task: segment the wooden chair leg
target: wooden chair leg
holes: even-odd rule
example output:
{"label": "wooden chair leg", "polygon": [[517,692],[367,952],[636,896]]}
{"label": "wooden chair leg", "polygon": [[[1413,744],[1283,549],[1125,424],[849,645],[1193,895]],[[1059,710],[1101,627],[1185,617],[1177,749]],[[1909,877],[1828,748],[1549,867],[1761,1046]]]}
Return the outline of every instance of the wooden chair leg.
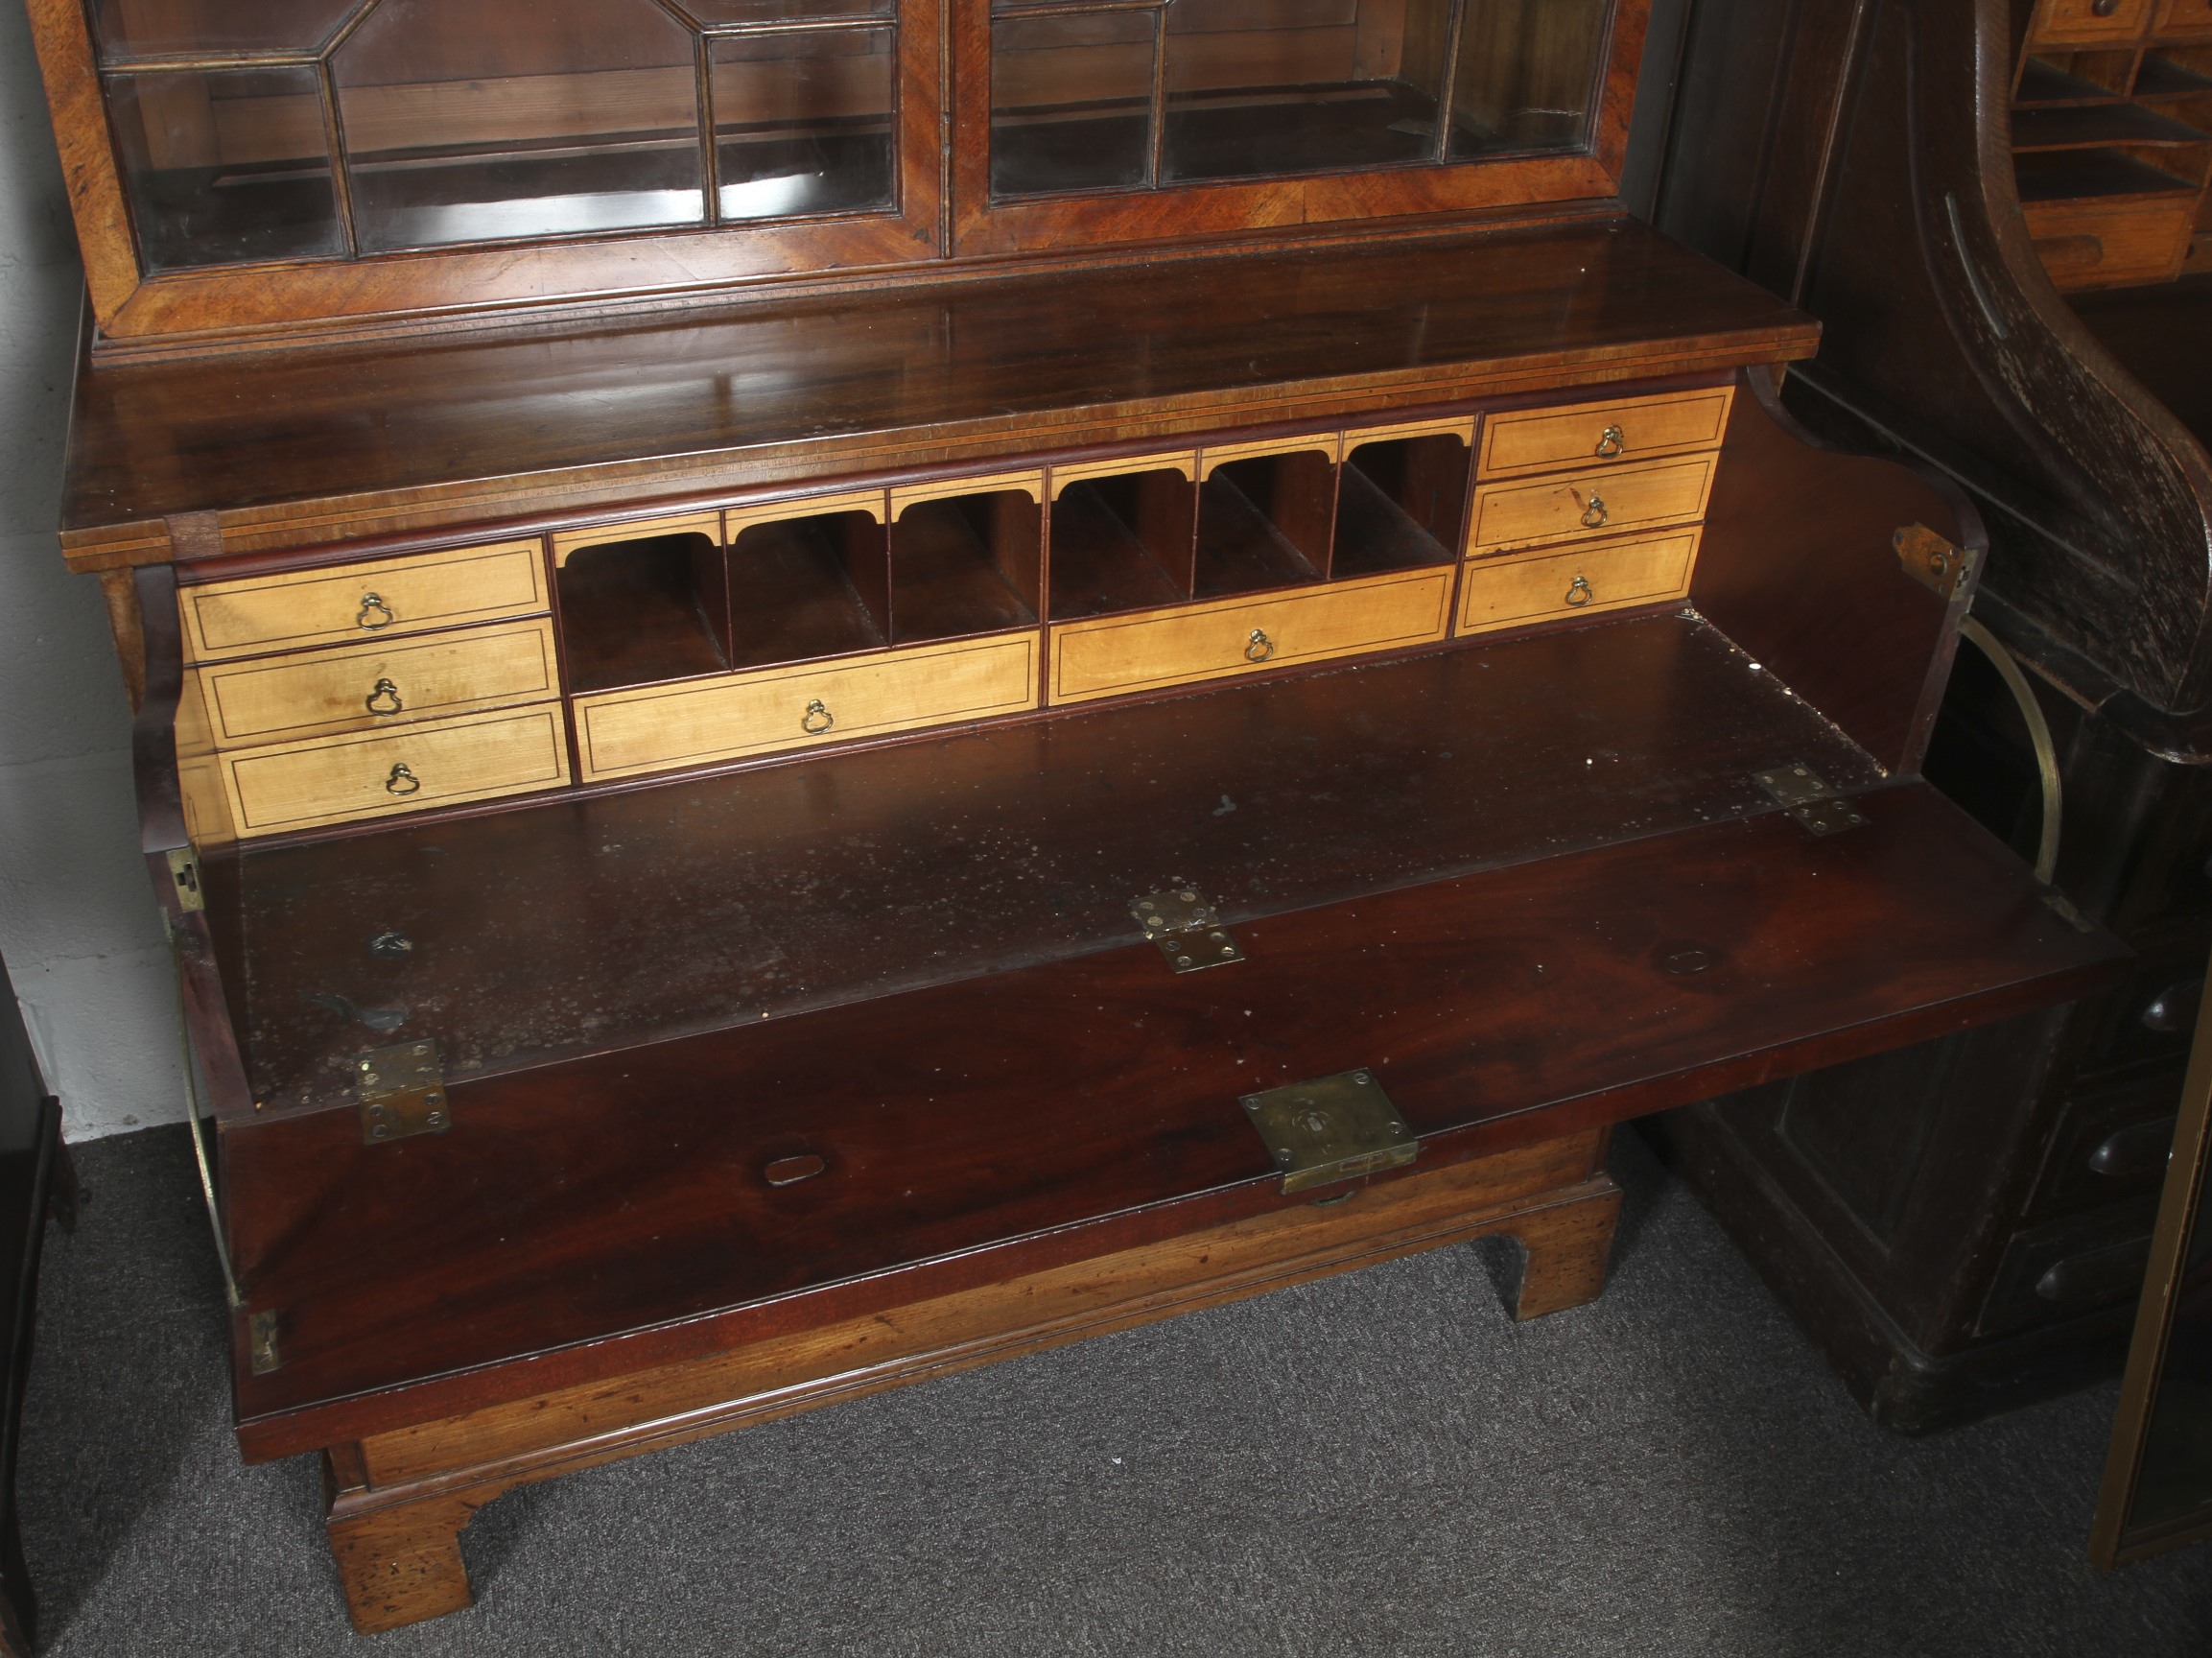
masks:
{"label": "wooden chair leg", "polygon": [[473,1514],[475,1504],[452,1495],[393,1504],[348,1480],[344,1448],[325,1455],[327,1502],[326,1533],[339,1569],[352,1622],[359,1633],[372,1634],[435,1618],[470,1606],[473,1598],[458,1537]]}
{"label": "wooden chair leg", "polygon": [[1587,1182],[1577,1195],[1517,1219],[1512,1230],[1522,1244],[1524,1259],[1513,1314],[1521,1322],[1587,1303],[1601,1293],[1621,1202],[1620,1189],[1602,1172]]}

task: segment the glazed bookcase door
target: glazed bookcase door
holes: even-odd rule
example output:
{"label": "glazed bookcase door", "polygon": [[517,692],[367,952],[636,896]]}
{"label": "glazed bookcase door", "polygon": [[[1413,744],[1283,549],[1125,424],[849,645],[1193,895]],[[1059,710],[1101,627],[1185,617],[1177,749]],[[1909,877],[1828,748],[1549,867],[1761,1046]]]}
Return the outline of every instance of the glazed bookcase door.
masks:
{"label": "glazed bookcase door", "polygon": [[1613,194],[1648,0],[955,0],[958,250],[977,253],[1079,242],[1111,242]]}
{"label": "glazed bookcase door", "polygon": [[104,112],[129,279],[95,296],[110,331],[136,333],[141,322],[217,328],[341,313],[365,291],[374,310],[410,310],[608,292],[929,257],[937,254],[939,27],[934,0],[35,0],[48,72],[77,70]]}

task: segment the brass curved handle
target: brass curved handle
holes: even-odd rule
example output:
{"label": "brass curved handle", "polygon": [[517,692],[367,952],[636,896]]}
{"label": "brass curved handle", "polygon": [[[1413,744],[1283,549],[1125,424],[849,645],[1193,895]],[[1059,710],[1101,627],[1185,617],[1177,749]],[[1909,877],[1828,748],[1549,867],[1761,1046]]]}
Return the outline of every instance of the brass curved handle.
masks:
{"label": "brass curved handle", "polygon": [[1244,651],[1245,659],[1257,663],[1268,660],[1274,653],[1275,644],[1262,629],[1255,628],[1250,633]]}
{"label": "brass curved handle", "polygon": [[835,723],[835,718],[820,699],[813,699],[808,704],[802,719],[802,729],[809,735],[821,735],[830,731]]}
{"label": "brass curved handle", "polygon": [[1594,491],[1589,496],[1580,521],[1584,527],[1594,529],[1604,527],[1609,521],[1610,511],[1605,502]]}
{"label": "brass curved handle", "polygon": [[[377,592],[370,591],[363,593],[361,607],[356,619],[357,626],[366,630],[380,630],[396,621],[396,613]],[[372,615],[379,615],[382,620],[371,620]]]}
{"label": "brass curved handle", "polygon": [[1578,573],[1574,578],[1565,597],[1565,604],[1570,607],[1581,607],[1591,603],[1595,599],[1594,591],[1585,575]]}
{"label": "brass curved handle", "polygon": [[384,785],[388,793],[399,796],[407,796],[420,792],[423,784],[406,764],[394,764]]}
{"label": "brass curved handle", "polygon": [[1595,448],[1595,455],[1599,458],[1610,460],[1620,456],[1625,450],[1625,434],[1619,425],[1609,425],[1603,431]]}
{"label": "brass curved handle", "polygon": [[404,703],[395,683],[390,678],[378,678],[372,691],[365,700],[365,709],[372,714],[383,716],[394,715],[404,710]]}

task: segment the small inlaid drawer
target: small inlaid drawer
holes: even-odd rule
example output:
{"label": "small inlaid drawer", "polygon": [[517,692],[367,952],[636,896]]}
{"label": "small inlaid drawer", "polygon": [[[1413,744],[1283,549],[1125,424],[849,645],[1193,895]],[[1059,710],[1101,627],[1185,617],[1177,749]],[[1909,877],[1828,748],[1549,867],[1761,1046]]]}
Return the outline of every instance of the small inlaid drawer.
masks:
{"label": "small inlaid drawer", "polygon": [[1199,682],[1289,665],[1433,643],[1447,636],[1451,573],[1449,567],[1431,567],[1250,600],[1233,600],[1071,624],[1054,629],[1050,700],[1069,703]]}
{"label": "small inlaid drawer", "polygon": [[552,627],[547,618],[412,639],[194,669],[203,695],[214,746],[224,748],[405,724],[422,720],[557,698],[559,687]]}
{"label": "small inlaid drawer", "polygon": [[197,662],[409,633],[544,611],[548,606],[540,544],[530,540],[190,586],[178,593],[187,660]]}
{"label": "small inlaid drawer", "polygon": [[1608,537],[1628,532],[1698,521],[1705,512],[1718,456],[1704,454],[1673,461],[1651,462],[1606,472],[1477,486],[1469,547],[1472,553],[1494,553]]}
{"label": "small inlaid drawer", "polygon": [[2175,196],[2116,200],[2070,200],[2024,203],[2023,214],[2036,254],[2056,287],[2073,290],[2167,281],[2178,274],[2189,250],[2198,210],[2193,191]]}
{"label": "small inlaid drawer", "polygon": [[1470,562],[1466,567],[1457,632],[1467,634],[1578,614],[1683,598],[1687,593],[1701,532],[1694,530],[1596,545],[1567,553],[1501,560]]}
{"label": "small inlaid drawer", "polygon": [[423,723],[397,731],[240,750],[221,758],[237,834],[249,837],[372,818],[554,787],[569,781],[565,734],[557,703],[529,709]]}
{"label": "small inlaid drawer", "polygon": [[1485,479],[1653,459],[1719,447],[1723,439],[1733,394],[1732,387],[1578,405],[1524,410],[1488,415],[1483,424],[1479,477]]}
{"label": "small inlaid drawer", "polygon": [[2028,30],[2029,46],[2131,43],[2142,35],[2152,18],[2155,0],[2040,0]]}
{"label": "small inlaid drawer", "polygon": [[1037,706],[1037,635],[1027,632],[607,693],[577,701],[580,766],[586,781],[696,766],[1026,711]]}
{"label": "small inlaid drawer", "polygon": [[2156,18],[2154,33],[2163,39],[2212,39],[2212,0],[2164,0]]}

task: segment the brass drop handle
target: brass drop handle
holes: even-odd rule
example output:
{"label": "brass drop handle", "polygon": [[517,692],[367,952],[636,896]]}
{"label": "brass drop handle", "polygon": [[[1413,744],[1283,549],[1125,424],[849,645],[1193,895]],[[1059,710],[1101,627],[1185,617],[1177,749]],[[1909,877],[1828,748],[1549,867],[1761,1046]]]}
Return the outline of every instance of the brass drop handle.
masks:
{"label": "brass drop handle", "polygon": [[399,796],[407,796],[419,793],[423,785],[408,766],[404,764],[394,764],[385,783],[385,788],[388,793]]}
{"label": "brass drop handle", "polygon": [[1574,578],[1565,597],[1565,604],[1570,607],[1581,607],[1591,603],[1595,599],[1594,591],[1585,575],[1578,573]]}
{"label": "brass drop handle", "polygon": [[[365,630],[380,630],[396,621],[396,613],[377,592],[364,592],[356,625]],[[371,620],[379,615],[382,620]]]}
{"label": "brass drop handle", "polygon": [[2091,9],[2094,15],[2100,18],[2109,18],[2117,12],[2120,0],[2094,0]]}
{"label": "brass drop handle", "polygon": [[1609,425],[1603,431],[1595,449],[1595,455],[1602,459],[1612,459],[1619,457],[1625,450],[1625,434],[1619,425]]}
{"label": "brass drop handle", "polygon": [[1245,658],[1253,663],[1264,662],[1272,656],[1275,649],[1274,643],[1262,629],[1255,628],[1250,633],[1244,651]]}
{"label": "brass drop handle", "polygon": [[379,678],[365,703],[368,712],[382,716],[395,715],[403,710],[404,704],[395,683],[390,678]]}
{"label": "brass drop handle", "polygon": [[1603,499],[1593,492],[1589,496],[1580,521],[1584,527],[1593,529],[1604,527],[1609,522],[1610,512]]}
{"label": "brass drop handle", "polygon": [[802,720],[802,728],[808,735],[816,736],[829,732],[835,724],[835,719],[822,700],[815,699],[809,702]]}

